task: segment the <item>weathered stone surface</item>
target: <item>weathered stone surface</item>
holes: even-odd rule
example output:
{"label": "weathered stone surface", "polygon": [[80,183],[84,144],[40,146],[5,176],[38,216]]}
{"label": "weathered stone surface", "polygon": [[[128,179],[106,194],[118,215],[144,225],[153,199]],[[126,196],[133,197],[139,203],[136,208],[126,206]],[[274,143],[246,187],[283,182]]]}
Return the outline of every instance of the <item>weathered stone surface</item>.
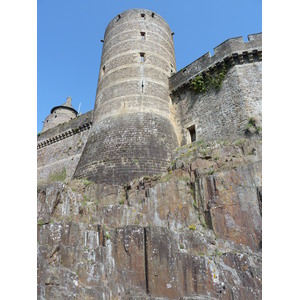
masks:
{"label": "weathered stone surface", "polygon": [[94,112],[94,120],[90,135],[75,172],[74,178],[87,178],[96,182],[114,185],[120,185],[138,177],[145,175],[151,176],[165,171],[170,162],[172,153],[178,145],[175,124],[173,120],[168,78],[176,69],[175,57],[172,32],[165,20],[157,14],[152,15],[152,11],[144,9],[130,9],[115,17],[108,25],[105,33]]}
{"label": "weathered stone surface", "polygon": [[75,180],[63,183],[58,182],[38,187],[38,299],[231,299],[261,299],[261,141],[244,141],[225,145],[213,144],[204,146],[196,143],[179,149],[169,172],[152,178],[148,177],[137,179],[123,186],[111,186],[96,184],[86,180]]}
{"label": "weathered stone surface", "polygon": [[81,115],[69,121],[49,129],[40,134],[38,138],[37,163],[37,171],[38,183],[39,185],[55,181],[59,177],[65,177],[65,179],[71,179],[75,171],[76,167],[86,143],[92,121],[92,111],[82,115]]}
{"label": "weathered stone surface", "polygon": [[[261,96],[262,84],[261,73],[262,63],[258,61],[251,63],[234,65],[229,69],[219,90],[209,90],[206,94],[194,92],[191,88],[189,84],[182,86],[173,96],[173,100],[175,112],[175,117],[180,133],[179,137],[182,145],[188,144],[189,133],[188,128],[195,125],[196,137],[197,140],[213,141],[235,140],[245,138],[245,131],[247,128],[248,122],[251,117],[255,118],[258,126],[261,126],[262,119],[261,118]],[[260,133],[253,130],[252,134],[253,138],[260,138]]]}

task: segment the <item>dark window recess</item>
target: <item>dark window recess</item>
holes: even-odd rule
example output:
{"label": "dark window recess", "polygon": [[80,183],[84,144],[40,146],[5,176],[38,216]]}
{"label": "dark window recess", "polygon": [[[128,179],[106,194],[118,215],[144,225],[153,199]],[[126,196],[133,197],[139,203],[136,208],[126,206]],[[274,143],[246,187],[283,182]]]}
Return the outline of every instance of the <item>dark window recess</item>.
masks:
{"label": "dark window recess", "polygon": [[192,126],[188,128],[188,129],[190,137],[190,141],[192,142],[196,141],[196,134],[195,125]]}
{"label": "dark window recess", "polygon": [[141,16],[144,20],[145,18],[145,14],[143,13],[141,13]]}
{"label": "dark window recess", "polygon": [[152,12],[152,18],[154,18],[155,14],[156,13]]}
{"label": "dark window recess", "polygon": [[145,40],[145,32],[141,32],[141,39],[144,40]]}
{"label": "dark window recess", "polygon": [[105,66],[103,66],[102,71],[103,76],[105,73]]}
{"label": "dark window recess", "polygon": [[57,118],[57,115],[55,115],[55,118]]}
{"label": "dark window recess", "polygon": [[140,53],[140,62],[145,62],[145,53]]}
{"label": "dark window recess", "polygon": [[120,20],[121,16],[122,15],[118,15],[117,22]]}

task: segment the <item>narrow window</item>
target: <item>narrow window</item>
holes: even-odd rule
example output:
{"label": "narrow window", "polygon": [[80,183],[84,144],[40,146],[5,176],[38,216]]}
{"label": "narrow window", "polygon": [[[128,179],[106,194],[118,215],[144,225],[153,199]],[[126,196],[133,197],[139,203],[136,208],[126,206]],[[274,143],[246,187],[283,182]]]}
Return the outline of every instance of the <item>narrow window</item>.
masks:
{"label": "narrow window", "polygon": [[152,18],[154,18],[155,14],[156,13],[152,12]]}
{"label": "narrow window", "polygon": [[143,13],[141,13],[141,18],[145,19],[145,14]]}
{"label": "narrow window", "polygon": [[189,135],[189,139],[188,137],[189,141],[187,142],[191,143],[195,141],[196,141],[196,134],[195,125],[193,125],[189,127],[188,129]]}
{"label": "narrow window", "polygon": [[140,53],[140,62],[145,62],[145,53]]}
{"label": "narrow window", "polygon": [[171,75],[172,75],[174,71],[173,70],[174,67],[172,63],[170,63],[171,68],[170,73],[171,71]]}
{"label": "narrow window", "polygon": [[141,32],[141,39],[144,40],[145,40],[145,32]]}
{"label": "narrow window", "polygon": [[102,75],[106,74],[105,73],[105,66],[103,66],[102,71]]}

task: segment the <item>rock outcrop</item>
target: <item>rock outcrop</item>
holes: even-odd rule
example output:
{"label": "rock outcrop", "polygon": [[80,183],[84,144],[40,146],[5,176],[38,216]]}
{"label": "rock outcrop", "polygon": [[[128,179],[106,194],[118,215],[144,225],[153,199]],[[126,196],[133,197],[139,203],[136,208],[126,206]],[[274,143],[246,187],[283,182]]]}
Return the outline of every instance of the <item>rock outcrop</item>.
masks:
{"label": "rock outcrop", "polygon": [[55,182],[38,187],[38,299],[240,299],[261,299],[261,205],[262,201],[261,162],[261,141],[242,140],[229,144],[223,143],[207,145],[200,141],[179,148],[168,173],[157,176],[137,179],[123,186],[112,186],[97,184],[87,180],[74,180],[66,182]]}

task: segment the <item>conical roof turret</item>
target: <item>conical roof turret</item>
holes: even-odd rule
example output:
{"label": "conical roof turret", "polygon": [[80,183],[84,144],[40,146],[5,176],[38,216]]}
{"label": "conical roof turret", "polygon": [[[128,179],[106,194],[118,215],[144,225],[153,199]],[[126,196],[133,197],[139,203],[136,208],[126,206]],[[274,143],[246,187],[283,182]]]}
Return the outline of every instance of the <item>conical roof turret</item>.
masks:
{"label": "conical roof turret", "polygon": [[58,125],[69,121],[77,116],[78,112],[73,108],[71,103],[72,99],[72,98],[68,96],[65,103],[61,105],[53,107],[51,110],[51,114],[46,117],[42,131],[43,132]]}

